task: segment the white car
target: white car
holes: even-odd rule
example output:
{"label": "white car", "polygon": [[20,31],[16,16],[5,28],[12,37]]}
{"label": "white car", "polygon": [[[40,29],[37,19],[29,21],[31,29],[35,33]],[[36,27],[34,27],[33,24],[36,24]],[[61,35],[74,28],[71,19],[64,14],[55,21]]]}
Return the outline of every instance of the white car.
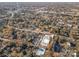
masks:
{"label": "white car", "polygon": [[44,55],[45,51],[45,49],[43,48],[39,48],[36,53],[36,55],[40,56]]}

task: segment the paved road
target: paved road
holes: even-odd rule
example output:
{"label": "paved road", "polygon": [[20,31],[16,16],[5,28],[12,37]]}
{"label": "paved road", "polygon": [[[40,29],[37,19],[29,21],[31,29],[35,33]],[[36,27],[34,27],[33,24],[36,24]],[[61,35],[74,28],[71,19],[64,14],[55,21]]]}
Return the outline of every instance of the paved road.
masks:
{"label": "paved road", "polygon": [[[23,29],[12,27],[13,28],[17,30],[25,31],[28,32],[39,33],[47,35],[56,35],[58,34],[54,34],[49,32],[42,32],[34,30],[27,29]],[[0,37],[1,40],[6,40],[10,41],[11,40],[5,39]],[[64,37],[70,39],[70,37],[69,37],[62,36]],[[58,36],[62,37],[61,35]],[[11,26],[10,25],[10,27],[11,27]],[[72,39],[73,38],[71,38],[71,39]]]}

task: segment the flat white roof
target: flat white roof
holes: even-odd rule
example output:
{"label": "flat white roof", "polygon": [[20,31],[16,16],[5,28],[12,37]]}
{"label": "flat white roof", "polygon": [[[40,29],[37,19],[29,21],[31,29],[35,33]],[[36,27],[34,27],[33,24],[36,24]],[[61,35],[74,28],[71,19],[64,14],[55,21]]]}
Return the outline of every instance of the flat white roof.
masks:
{"label": "flat white roof", "polygon": [[48,45],[50,40],[50,36],[49,35],[45,35],[43,38],[42,43],[41,41],[41,45],[46,46]]}

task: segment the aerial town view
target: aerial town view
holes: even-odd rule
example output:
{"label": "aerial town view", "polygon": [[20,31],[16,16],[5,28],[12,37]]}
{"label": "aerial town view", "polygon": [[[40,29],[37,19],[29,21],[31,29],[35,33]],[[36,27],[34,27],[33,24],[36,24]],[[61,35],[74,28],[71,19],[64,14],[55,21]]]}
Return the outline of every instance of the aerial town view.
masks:
{"label": "aerial town view", "polygon": [[0,57],[79,57],[79,2],[0,2]]}

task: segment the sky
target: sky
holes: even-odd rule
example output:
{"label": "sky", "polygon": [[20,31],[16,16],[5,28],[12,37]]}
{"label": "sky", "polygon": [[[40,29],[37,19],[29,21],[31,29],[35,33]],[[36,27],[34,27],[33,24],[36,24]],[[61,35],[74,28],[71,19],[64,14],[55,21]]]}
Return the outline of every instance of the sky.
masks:
{"label": "sky", "polygon": [[0,2],[79,2],[79,0],[0,0]]}

